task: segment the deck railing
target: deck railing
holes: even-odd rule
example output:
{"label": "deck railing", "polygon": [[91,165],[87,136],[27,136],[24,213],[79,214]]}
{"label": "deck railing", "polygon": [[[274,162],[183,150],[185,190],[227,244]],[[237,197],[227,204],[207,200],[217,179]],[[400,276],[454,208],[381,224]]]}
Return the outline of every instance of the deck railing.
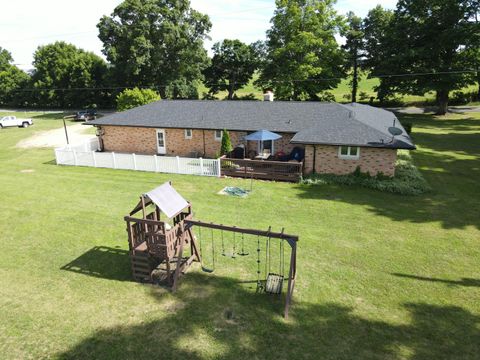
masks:
{"label": "deck railing", "polygon": [[221,174],[225,176],[239,177],[270,180],[287,181],[291,181],[295,182],[299,181],[302,175],[303,163],[291,162],[265,161],[241,159],[221,158]]}

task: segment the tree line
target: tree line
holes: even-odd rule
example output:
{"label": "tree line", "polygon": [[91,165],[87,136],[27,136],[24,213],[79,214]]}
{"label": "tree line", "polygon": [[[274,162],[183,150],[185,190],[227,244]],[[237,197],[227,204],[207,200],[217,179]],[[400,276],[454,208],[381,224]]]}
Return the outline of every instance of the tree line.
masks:
{"label": "tree line", "polygon": [[[220,91],[226,91],[228,100],[238,99],[236,92],[250,82],[256,73],[255,87],[273,90],[278,100],[333,101],[331,92],[343,79],[351,78],[351,101],[357,101],[359,72],[366,72],[370,78],[380,78],[380,83],[375,89],[379,102],[385,102],[399,94],[423,95],[435,91],[439,113],[445,113],[452,92],[480,82],[480,0],[399,0],[394,11],[377,6],[362,19],[351,12],[342,17],[334,10],[335,0],[275,0],[276,6],[266,40],[247,44],[235,39],[227,39],[213,45],[213,57],[209,57],[204,45],[212,26],[209,17],[191,8],[189,0],[125,0],[108,16],[101,18],[97,26],[106,61],[94,54],[64,42],[57,42],[39,47],[34,54],[33,71],[27,74],[14,65],[12,57],[7,50],[0,48],[0,104],[14,106],[72,108],[89,107],[113,107],[122,90],[135,88],[155,90],[162,99],[213,99]],[[197,91],[202,82],[209,91],[202,95]],[[343,45],[336,41],[339,35],[346,39]],[[123,99],[131,97],[129,92]],[[480,89],[477,96],[480,101]]]}

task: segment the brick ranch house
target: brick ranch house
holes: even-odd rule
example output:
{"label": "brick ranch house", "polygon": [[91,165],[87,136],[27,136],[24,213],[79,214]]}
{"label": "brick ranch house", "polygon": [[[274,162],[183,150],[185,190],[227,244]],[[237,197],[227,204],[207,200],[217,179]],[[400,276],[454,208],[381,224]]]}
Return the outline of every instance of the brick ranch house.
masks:
{"label": "brick ranch house", "polygon": [[[112,152],[188,157],[197,156],[214,158],[220,153],[222,130],[227,129],[234,147],[239,144],[244,144],[247,154],[260,152],[260,142],[244,142],[245,135],[263,129],[282,135],[281,139],[264,143],[263,147],[269,149],[273,155],[278,152],[289,154],[296,146],[305,150],[303,169],[304,174],[315,173],[349,174],[360,167],[361,171],[375,175],[379,173],[389,176],[394,176],[397,149],[415,150],[414,144],[394,114],[388,111],[365,105],[311,102],[253,101],[209,101],[187,100],[163,100],[123,112],[110,115],[87,123],[96,127],[102,150]],[[394,136],[389,132],[389,128],[396,126],[401,134]]]}

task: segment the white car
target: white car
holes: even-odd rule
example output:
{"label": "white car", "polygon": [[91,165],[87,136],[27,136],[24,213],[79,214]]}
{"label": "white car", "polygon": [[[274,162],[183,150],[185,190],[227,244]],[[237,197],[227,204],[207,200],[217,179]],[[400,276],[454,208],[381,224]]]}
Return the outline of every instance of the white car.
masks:
{"label": "white car", "polygon": [[15,127],[13,126],[21,127],[25,128],[31,125],[33,125],[33,123],[32,119],[22,119],[18,118],[15,116],[6,116],[0,119],[0,130],[1,128],[10,127]]}

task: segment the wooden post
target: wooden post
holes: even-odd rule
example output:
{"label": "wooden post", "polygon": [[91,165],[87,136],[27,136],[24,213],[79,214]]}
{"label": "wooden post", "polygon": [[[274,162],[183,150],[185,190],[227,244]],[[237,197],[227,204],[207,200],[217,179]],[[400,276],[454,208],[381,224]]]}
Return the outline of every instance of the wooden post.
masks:
{"label": "wooden post", "polygon": [[204,169],[203,158],[198,159],[200,160],[200,175],[203,176],[204,174]]}
{"label": "wooden post", "polygon": [[92,157],[93,163],[93,167],[97,167],[96,162],[96,160],[95,151],[92,151]]}
{"label": "wooden post", "polygon": [[218,175],[216,176],[221,177],[221,160],[220,158],[216,160],[217,162],[217,167]]}
{"label": "wooden post", "polygon": [[184,248],[185,236],[183,230],[183,224],[180,224],[179,227],[177,235],[180,239],[180,247],[177,256],[177,263],[173,279],[172,290],[172,292],[175,292],[177,287],[179,275],[180,275],[180,271],[182,266],[183,248]]}
{"label": "wooden post", "polygon": [[180,172],[180,160],[178,156],[176,156],[176,163],[177,169],[176,173],[179,174]]}
{"label": "wooden post", "polygon": [[134,170],[137,170],[137,166],[136,157],[135,153],[132,154],[133,160]]}
{"label": "wooden post", "polygon": [[289,312],[289,308],[292,300],[294,286],[296,274],[296,242],[293,242],[291,257],[290,262],[290,266],[288,284],[287,293],[285,303],[284,319],[288,319]]}
{"label": "wooden post", "polygon": [[112,154],[113,168],[115,169],[117,168],[116,163],[116,159],[115,154],[113,151]]}

